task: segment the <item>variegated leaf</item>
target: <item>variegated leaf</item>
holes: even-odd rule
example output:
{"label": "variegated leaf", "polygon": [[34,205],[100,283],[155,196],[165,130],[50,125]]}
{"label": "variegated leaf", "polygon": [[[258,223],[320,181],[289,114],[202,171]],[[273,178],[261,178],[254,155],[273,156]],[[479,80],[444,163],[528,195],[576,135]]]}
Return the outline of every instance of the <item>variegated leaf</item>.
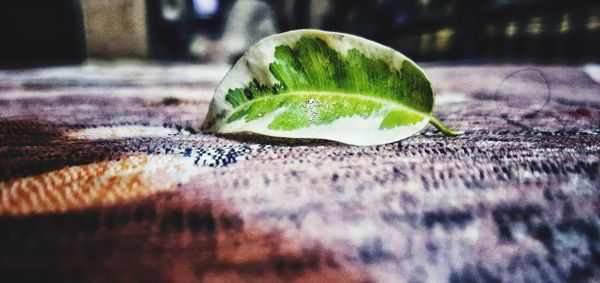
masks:
{"label": "variegated leaf", "polygon": [[435,96],[430,82],[423,72],[414,62],[395,50],[360,37],[346,34],[313,30],[297,30],[267,37],[249,48],[228,73],[218,87],[203,128],[218,133],[232,133],[249,132],[277,137],[327,139],[355,145],[372,145],[393,142],[415,134],[430,122],[444,133],[452,135],[456,133],[446,128],[431,115]]}

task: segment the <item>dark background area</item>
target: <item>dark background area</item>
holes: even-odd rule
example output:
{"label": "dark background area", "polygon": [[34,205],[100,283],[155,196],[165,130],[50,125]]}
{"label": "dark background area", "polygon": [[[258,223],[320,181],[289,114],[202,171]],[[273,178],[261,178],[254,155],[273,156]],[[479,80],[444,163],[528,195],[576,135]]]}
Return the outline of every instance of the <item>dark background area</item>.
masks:
{"label": "dark background area", "polygon": [[[390,46],[419,61],[486,62],[526,62],[571,64],[600,62],[600,2],[589,0],[530,0],[526,1],[494,0],[458,0],[450,1],[434,0],[378,1],[356,0],[336,0],[324,1],[291,0],[287,1],[265,1],[273,10],[278,31],[302,28],[314,28],[358,34]],[[90,56],[86,50],[83,19],[80,0],[4,0],[0,12],[0,32],[2,40],[0,47],[0,66],[9,68],[36,65],[80,63]],[[189,45],[195,35],[201,34],[218,41],[226,21],[228,10],[235,1],[231,0],[217,1],[218,9],[212,14],[200,17],[194,9],[195,0],[145,0],[146,16],[147,34],[148,58],[162,60],[189,60]],[[178,18],[167,20],[163,16],[163,9],[181,9]],[[326,12],[317,16],[313,13],[315,6],[327,4]],[[310,20],[320,16],[318,25]]]}
{"label": "dark background area", "polygon": [[77,63],[83,61],[86,56],[85,42],[79,0],[5,0],[0,3],[0,67],[25,66],[43,64],[62,64]]}

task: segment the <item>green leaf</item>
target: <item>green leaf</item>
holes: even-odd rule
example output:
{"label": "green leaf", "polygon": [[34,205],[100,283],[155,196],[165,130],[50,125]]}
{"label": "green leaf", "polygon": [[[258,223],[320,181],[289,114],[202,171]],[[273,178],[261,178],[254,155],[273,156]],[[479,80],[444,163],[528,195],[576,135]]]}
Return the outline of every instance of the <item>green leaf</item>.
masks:
{"label": "green leaf", "polygon": [[355,145],[371,145],[388,143],[408,137],[421,130],[429,122],[445,134],[456,135],[431,115],[435,96],[430,82],[421,69],[408,58],[392,49],[371,41],[352,35],[314,30],[299,30],[271,36],[250,47],[225,77],[217,89],[204,124],[203,128],[216,133],[230,133],[249,132],[278,137],[327,139]]}

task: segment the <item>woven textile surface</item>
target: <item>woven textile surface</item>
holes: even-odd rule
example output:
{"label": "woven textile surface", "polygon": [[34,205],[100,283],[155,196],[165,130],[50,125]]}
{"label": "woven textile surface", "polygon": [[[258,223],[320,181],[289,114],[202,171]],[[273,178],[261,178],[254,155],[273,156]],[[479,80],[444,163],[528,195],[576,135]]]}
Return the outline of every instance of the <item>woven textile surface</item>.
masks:
{"label": "woven textile surface", "polygon": [[445,137],[430,127],[408,139],[381,146],[359,147],[324,141],[286,140],[254,136],[217,136],[199,131],[213,91],[228,66],[176,65],[169,66],[137,65],[132,63],[37,69],[0,72],[0,281],[122,282],[126,281],[209,282],[588,282],[600,280],[600,86],[583,67],[486,66],[426,66],[438,94],[434,114],[450,127],[464,131],[459,137]]}

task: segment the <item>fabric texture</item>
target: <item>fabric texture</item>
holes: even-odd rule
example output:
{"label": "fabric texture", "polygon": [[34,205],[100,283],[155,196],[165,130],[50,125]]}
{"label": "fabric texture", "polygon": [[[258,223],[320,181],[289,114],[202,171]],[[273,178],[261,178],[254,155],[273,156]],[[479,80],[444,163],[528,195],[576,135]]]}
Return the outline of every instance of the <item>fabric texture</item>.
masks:
{"label": "fabric texture", "polygon": [[253,135],[216,136],[199,131],[215,86],[227,70],[227,66],[95,64],[83,66],[0,72],[0,282],[28,281],[103,282],[109,281],[300,282],[581,282],[600,281],[600,86],[579,67],[491,66],[425,66],[438,94],[434,114],[450,127],[464,131],[459,137],[445,137],[429,126],[417,136],[382,146],[358,147],[323,141],[277,139]]}

